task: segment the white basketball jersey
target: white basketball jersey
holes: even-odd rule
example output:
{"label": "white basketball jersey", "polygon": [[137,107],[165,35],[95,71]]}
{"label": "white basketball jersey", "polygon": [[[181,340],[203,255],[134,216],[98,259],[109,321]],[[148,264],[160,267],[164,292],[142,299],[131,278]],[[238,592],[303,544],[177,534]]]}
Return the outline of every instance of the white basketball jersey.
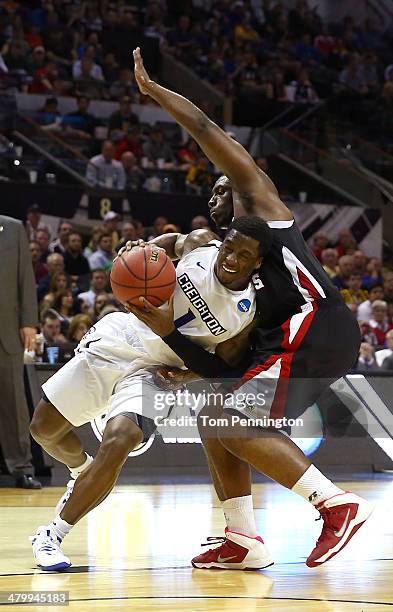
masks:
{"label": "white basketball jersey", "polygon": [[[255,312],[255,291],[251,283],[242,291],[233,291],[226,288],[220,283],[215,274],[214,267],[221,242],[211,241],[208,245],[200,247],[192,251],[180,260],[176,269],[177,280],[174,295],[174,319],[177,329],[183,334],[210,352],[214,352],[216,345],[235,336],[253,320]],[[130,314],[130,324],[149,355],[161,363],[170,365],[173,361],[174,353],[167,345],[142,322]],[[183,365],[182,361],[176,356],[177,361]]]}
{"label": "white basketball jersey", "polygon": [[[225,288],[218,280],[213,269],[221,242],[212,241],[207,245],[193,250],[179,261],[176,271],[177,280],[174,295],[174,319],[176,327],[184,335],[210,352],[214,352],[216,345],[235,336],[251,322],[255,314],[255,290],[251,282],[243,291],[233,291]],[[167,365],[173,367],[184,367],[184,363],[165,342],[133,314],[113,313],[106,316],[87,332],[79,346],[79,350],[105,359],[108,365],[121,362],[127,363],[133,369],[130,362],[141,359],[145,365]]]}

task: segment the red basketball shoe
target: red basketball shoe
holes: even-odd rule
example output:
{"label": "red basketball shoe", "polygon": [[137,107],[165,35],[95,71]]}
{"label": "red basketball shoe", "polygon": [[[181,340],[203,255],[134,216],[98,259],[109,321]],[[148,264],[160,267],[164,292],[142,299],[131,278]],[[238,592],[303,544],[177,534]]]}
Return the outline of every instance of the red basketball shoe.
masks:
{"label": "red basketball shoe", "polygon": [[307,567],[316,567],[327,561],[337,554],[350,540],[356,532],[368,518],[373,511],[373,507],[370,503],[358,496],[350,492],[345,492],[336,495],[326,500],[316,507],[320,513],[324,523],[321,534],[317,542],[315,547],[306,561]]}
{"label": "red basketball shoe", "polygon": [[249,570],[263,569],[272,565],[273,562],[265,545],[261,537],[252,538],[236,532],[232,532],[225,528],[225,537],[209,537],[206,545],[213,544],[221,544],[221,545],[197,556],[191,560],[193,567],[203,569],[217,568],[226,569]]}

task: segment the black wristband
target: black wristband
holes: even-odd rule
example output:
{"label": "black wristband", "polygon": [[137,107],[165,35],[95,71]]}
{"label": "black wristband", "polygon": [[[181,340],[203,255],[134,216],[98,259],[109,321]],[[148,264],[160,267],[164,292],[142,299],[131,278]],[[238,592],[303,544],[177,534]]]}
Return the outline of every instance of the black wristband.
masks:
{"label": "black wristband", "polygon": [[190,340],[176,329],[168,335],[162,338],[162,339],[184,362],[188,368],[205,378],[214,378],[219,377],[231,371],[230,366],[223,360],[219,357],[207,351],[202,347]]}

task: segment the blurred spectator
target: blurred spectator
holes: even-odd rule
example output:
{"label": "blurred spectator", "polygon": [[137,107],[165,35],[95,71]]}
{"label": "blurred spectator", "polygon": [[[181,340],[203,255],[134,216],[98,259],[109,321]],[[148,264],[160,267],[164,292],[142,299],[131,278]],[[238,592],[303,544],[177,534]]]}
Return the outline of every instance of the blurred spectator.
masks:
{"label": "blurred spectator", "polygon": [[336,45],[335,39],[331,36],[329,32],[329,28],[328,24],[323,24],[319,35],[315,37],[314,42],[314,46],[317,51],[322,55],[329,55],[334,49]]}
{"label": "blurred spectator", "polygon": [[188,170],[192,164],[196,162],[200,154],[200,150],[198,144],[193,138],[189,138],[182,148],[178,151],[177,156],[180,165],[180,169],[184,170]]}
{"label": "blurred spectator", "polygon": [[71,281],[65,272],[55,272],[51,277],[50,283],[49,290],[42,298],[40,304],[40,308],[41,314],[53,306],[54,299],[56,294],[60,291],[67,289],[71,289]]}
{"label": "blurred spectator", "polygon": [[120,72],[118,80],[114,81],[111,86],[109,91],[111,99],[119,100],[123,99],[129,99],[133,100],[139,93],[139,90],[136,84],[133,72],[128,68],[123,68]]}
{"label": "blurred spectator", "polygon": [[366,269],[367,259],[363,251],[358,249],[353,253],[354,267],[354,271],[359,273],[362,277],[365,275]]}
{"label": "blurred spectator", "polygon": [[92,271],[98,268],[102,268],[106,270],[110,270],[112,266],[113,256],[114,258],[112,243],[112,238],[111,234],[107,233],[103,233],[99,238],[97,250],[90,256],[89,261],[90,267]]}
{"label": "blurred spectator", "polygon": [[327,248],[329,244],[329,240],[327,236],[321,232],[318,233],[313,236],[313,245],[312,250],[316,258],[320,261],[321,261],[322,253],[323,250],[327,249]]}
{"label": "blurred spectator", "polygon": [[58,236],[49,246],[49,250],[53,253],[59,253],[64,255],[68,246],[68,242],[70,233],[73,229],[73,228],[70,222],[61,220],[58,227]]}
{"label": "blurred spectator", "polygon": [[199,159],[195,164],[192,165],[187,173],[185,182],[188,193],[195,193],[199,195],[204,194],[210,194],[211,188],[215,178],[210,170],[210,164],[208,159],[201,155]]}
{"label": "blurred spectator", "polygon": [[32,76],[32,81],[28,88],[29,93],[36,94],[55,94],[60,95],[65,92],[59,79],[59,73],[55,62],[51,60],[46,60],[42,67],[38,67],[34,72]]}
{"label": "blurred spectator", "polygon": [[119,72],[120,68],[115,55],[113,52],[106,52],[102,64],[102,68],[106,84],[110,86],[109,94],[111,98],[115,97],[112,92],[112,86],[119,81],[116,80],[119,78]]}
{"label": "blurred spectator", "polygon": [[370,287],[369,292],[368,299],[359,305],[358,310],[358,320],[367,322],[371,319],[372,315],[372,304],[377,300],[383,300],[384,298],[383,286],[379,284],[375,284],[374,286]]}
{"label": "blurred spectator", "polygon": [[84,57],[80,62],[80,71],[79,66],[77,71],[81,75],[78,77],[74,77],[76,80],[76,93],[80,95],[83,94],[87,95],[91,98],[100,98],[103,91],[104,81],[101,67],[94,63],[92,59],[88,57]]}
{"label": "blurred spectator", "polygon": [[375,354],[373,346],[372,346],[366,342],[362,342],[361,345],[356,370],[377,370],[378,366],[375,359]]}
{"label": "blurred spectator", "polygon": [[374,348],[378,346],[378,342],[377,338],[375,334],[368,323],[367,322],[358,320],[359,325],[361,334],[361,341],[369,344],[374,347]]}
{"label": "blurred spectator", "polygon": [[48,293],[53,275],[56,273],[64,272],[64,259],[62,254],[56,253],[52,253],[47,259],[48,274],[42,278],[37,288],[37,296],[39,301]]}
{"label": "blurred spectator", "polygon": [[379,367],[383,366],[383,363],[386,358],[391,356],[392,354],[393,356],[393,330],[389,330],[386,334],[386,340],[387,348],[384,348],[375,352],[375,358]]}
{"label": "blurred spectator", "polygon": [[102,69],[94,60],[95,58],[95,47],[90,45],[87,49],[83,58],[75,61],[73,65],[72,71],[72,75],[75,80],[80,80],[86,78],[102,81],[104,80]]}
{"label": "blurred spectator", "polygon": [[118,161],[114,159],[114,144],[109,140],[105,140],[102,146],[100,154],[91,158],[86,170],[86,179],[93,185],[98,185],[102,187],[111,188],[121,190],[125,189],[125,183],[126,179],[123,165]]}
{"label": "blurred spectator", "polygon": [[89,290],[78,295],[78,299],[83,302],[86,302],[91,309],[93,309],[95,301],[97,295],[105,291],[108,282],[106,270],[98,268],[97,269],[93,269],[91,279],[91,286]]}
{"label": "blurred spectator", "polygon": [[108,303],[110,299],[110,296],[105,292],[99,292],[95,297],[93,312],[93,323],[97,322],[98,319],[100,314],[104,308]]}
{"label": "blurred spectator", "polygon": [[145,229],[145,239],[148,241],[162,234],[164,226],[168,224],[168,220],[165,216],[160,216],[155,219],[152,227],[149,227]]}
{"label": "blurred spectator", "polygon": [[114,211],[109,211],[104,215],[103,224],[103,231],[111,236],[112,240],[112,250],[118,244],[119,240],[118,226],[120,219],[120,215]]}
{"label": "blurred spectator", "polygon": [[43,229],[50,233],[49,227],[41,220],[42,213],[41,209],[38,204],[34,204],[27,209],[27,219],[25,223],[25,227],[27,235],[29,241],[37,239],[37,234],[38,230]]}
{"label": "blurred spectator", "polygon": [[367,264],[366,269],[366,273],[363,277],[363,288],[368,289],[376,283],[383,284],[382,269],[382,261],[375,257],[372,257]]}
{"label": "blurred spectator", "polygon": [[180,232],[180,227],[172,223],[167,223],[163,228],[163,234],[170,233],[176,233]]}
{"label": "blurred spectator", "polygon": [[287,89],[287,95],[290,102],[300,103],[313,104],[319,101],[317,94],[310,81],[306,70],[300,70],[299,76],[297,80],[291,82]]}
{"label": "blurred spectator", "polygon": [[331,248],[323,250],[321,254],[321,262],[324,269],[330,278],[336,277],[337,273],[337,267],[338,259],[336,250]]}
{"label": "blurred spectator", "polygon": [[105,231],[102,225],[97,225],[92,228],[91,238],[88,244],[85,248],[83,253],[86,258],[89,259],[92,254],[97,250],[98,242],[99,239],[102,234]]}
{"label": "blurred spectator", "polygon": [[368,93],[368,88],[361,68],[359,55],[357,53],[353,53],[350,58],[349,62],[347,66],[340,74],[340,82],[347,88],[360,95],[364,95]]}
{"label": "blurred spectator", "polygon": [[190,226],[190,230],[192,231],[198,229],[210,229],[209,221],[208,220],[205,216],[201,215],[196,215],[191,221]]}
{"label": "blurred spectator", "polygon": [[129,151],[133,153],[136,158],[140,159],[143,155],[143,145],[142,141],[140,137],[140,130],[139,126],[131,126],[128,131],[125,137],[117,144],[115,158],[120,161],[122,155],[125,151]]}
{"label": "blurred spectator", "polygon": [[72,319],[70,323],[67,336],[67,340],[70,342],[74,342],[79,343],[88,330],[92,324],[91,318],[85,314],[76,314]]}
{"label": "blurred spectator", "polygon": [[43,316],[41,327],[41,333],[43,334],[46,345],[47,344],[66,342],[66,338],[61,332],[61,323],[55,311],[48,310]]}
{"label": "blurred spectator", "polygon": [[85,139],[89,139],[93,137],[95,128],[97,124],[96,118],[88,112],[88,110],[90,103],[88,96],[84,95],[79,95],[76,100],[77,106],[77,110],[63,116],[62,123],[65,133],[73,137],[79,137]]}
{"label": "blurred spectator", "polygon": [[121,229],[121,240],[125,242],[129,241],[130,240],[137,240],[137,235],[135,226],[133,222],[127,221],[129,222],[124,222]]}
{"label": "blurred spectator", "polygon": [[50,97],[45,100],[44,106],[40,108],[37,112],[36,119],[41,126],[44,130],[53,131],[60,131],[62,118],[58,106],[58,99],[54,97]]}
{"label": "blurred spectator", "polygon": [[75,314],[74,303],[74,299],[71,291],[66,289],[58,292],[55,297],[51,310],[53,310],[57,315],[61,325],[61,332],[65,337],[67,334],[68,328],[74,314]]}
{"label": "blurred spectator", "polygon": [[121,162],[123,166],[125,172],[126,178],[126,187],[125,187],[127,191],[139,191],[144,180],[145,176],[143,170],[138,166],[136,158],[134,154],[130,151],[125,151],[121,156]]}
{"label": "blurred spectator", "polygon": [[348,288],[348,281],[353,270],[354,266],[354,260],[352,256],[348,255],[344,255],[338,259],[338,272],[336,276],[331,279],[333,283],[339,290]]}
{"label": "blurred spectator", "polygon": [[336,251],[337,251],[338,257],[348,254],[354,253],[357,249],[357,244],[351,231],[347,229],[339,231],[337,243],[335,247]]}
{"label": "blurred spectator", "polygon": [[158,125],[155,125],[151,128],[149,140],[145,143],[143,148],[145,157],[147,157],[150,163],[157,167],[161,167],[170,168],[174,166],[175,162],[175,157],[173,149],[165,140],[162,128]]}
{"label": "blurred spectator", "polygon": [[109,127],[110,137],[119,139],[127,134],[130,127],[134,125],[139,125],[139,118],[132,110],[132,99],[128,96],[124,96],[119,103],[119,109],[112,114],[109,119]]}
{"label": "blurred spectator", "polygon": [[36,240],[39,245],[41,250],[41,254],[40,261],[45,264],[50,253],[49,247],[50,243],[50,235],[49,231],[45,228],[41,228],[36,231]]}
{"label": "blurred spectator", "polygon": [[352,303],[353,304],[360,304],[368,299],[368,292],[362,289],[361,290],[362,282],[362,277],[360,273],[356,272],[352,272],[349,277],[347,281],[348,288],[343,289],[342,288],[340,292],[346,304]]}
{"label": "blurred spectator", "polygon": [[392,327],[388,320],[387,315],[388,311],[386,302],[382,300],[375,300],[372,304],[372,316],[369,322],[371,328],[377,338],[378,344],[381,347],[383,347],[385,343],[386,334]]}
{"label": "blurred spectator", "polygon": [[66,273],[71,276],[82,277],[90,274],[90,267],[87,259],[82,252],[82,237],[80,233],[73,230],[69,234],[67,247],[64,254],[64,265]]}
{"label": "blurred spectator", "polygon": [[37,241],[33,240],[29,242],[30,250],[33,268],[36,283],[38,284],[42,278],[46,276],[48,270],[46,265],[40,261],[41,254],[41,250],[39,245]]}

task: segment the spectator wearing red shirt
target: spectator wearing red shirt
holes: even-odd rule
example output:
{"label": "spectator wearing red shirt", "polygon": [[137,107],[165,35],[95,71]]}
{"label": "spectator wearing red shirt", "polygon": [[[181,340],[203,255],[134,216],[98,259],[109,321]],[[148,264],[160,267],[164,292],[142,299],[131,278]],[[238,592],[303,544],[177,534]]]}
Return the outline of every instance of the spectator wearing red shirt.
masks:
{"label": "spectator wearing red shirt", "polygon": [[312,250],[316,258],[321,262],[322,260],[322,250],[323,252],[327,248],[329,244],[329,240],[327,236],[322,233],[318,233],[314,235],[313,240],[313,246]]}
{"label": "spectator wearing red shirt", "polygon": [[184,170],[188,170],[192,164],[196,162],[200,154],[199,147],[194,139],[190,138],[178,152],[177,157],[181,165],[180,168]]}
{"label": "spectator wearing red shirt", "polygon": [[130,126],[125,137],[119,142],[116,149],[115,158],[116,160],[120,160],[124,152],[129,151],[139,160],[143,155],[143,145],[142,141],[140,137],[140,128],[137,126]]}
{"label": "spectator wearing red shirt", "polygon": [[338,235],[338,239],[336,247],[337,253],[339,258],[340,257],[346,254],[350,254],[354,253],[357,249],[357,244],[351,231],[346,229],[340,231]]}
{"label": "spectator wearing red shirt", "polygon": [[329,27],[326,23],[322,25],[321,33],[315,37],[314,41],[314,45],[315,49],[325,56],[330,54],[334,50],[336,46],[336,42],[334,38],[329,34]]}
{"label": "spectator wearing red shirt", "polygon": [[392,329],[392,325],[389,323],[387,315],[388,311],[387,303],[383,300],[376,300],[372,305],[372,317],[369,322],[370,328],[375,335],[379,346],[384,347],[386,339],[386,333]]}
{"label": "spectator wearing red shirt", "polygon": [[48,274],[48,270],[47,266],[40,261],[41,254],[41,250],[39,244],[35,240],[31,240],[29,244],[32,260],[33,269],[36,282],[37,285],[42,278]]}

